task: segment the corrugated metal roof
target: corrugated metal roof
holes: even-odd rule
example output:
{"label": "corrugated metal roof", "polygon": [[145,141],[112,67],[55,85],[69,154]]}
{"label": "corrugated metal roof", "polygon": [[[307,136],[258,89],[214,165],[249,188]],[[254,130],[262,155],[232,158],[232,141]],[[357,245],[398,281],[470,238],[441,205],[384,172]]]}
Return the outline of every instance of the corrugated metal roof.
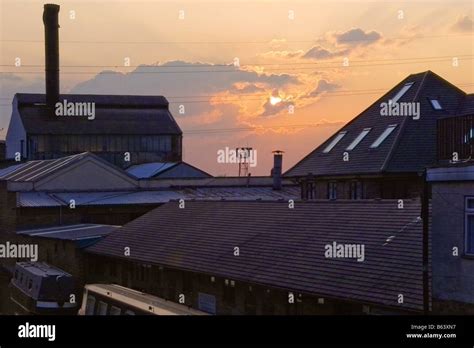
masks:
{"label": "corrugated metal roof", "polygon": [[63,205],[69,205],[70,201],[74,200],[76,206],[113,205],[154,204],[159,204],[181,199],[188,200],[220,200],[224,199],[237,200],[270,200],[291,199],[295,200],[299,198],[299,187],[293,186],[288,187],[283,187],[282,190],[273,190],[272,187],[207,187],[167,190],[143,191],[101,192],[80,192],[52,193],[19,192],[18,207],[43,207]]}
{"label": "corrugated metal roof", "polygon": [[22,192],[18,194],[17,207],[46,207],[65,206],[66,203],[45,192]]}
{"label": "corrugated metal roof", "polygon": [[[399,209],[397,200],[383,201],[364,200],[356,201],[326,201],[296,202],[294,209],[289,209],[288,203],[250,201],[246,202],[224,201],[217,202],[191,201],[186,203],[185,209],[180,209],[178,202],[171,202],[161,206],[129,223],[87,250],[92,253],[122,258],[124,245],[134,250],[129,259],[207,274],[325,297],[372,303],[407,310],[421,310],[423,301],[422,282],[422,223],[419,218],[421,206],[418,201],[405,201],[404,209]],[[355,244],[364,245],[364,260],[360,262],[353,258],[325,258],[326,246],[335,242],[342,244]],[[398,303],[399,294],[404,294],[404,303]],[[234,256],[235,246],[239,247],[240,256]]]}
{"label": "corrugated metal roof", "polygon": [[131,193],[127,191],[122,191],[120,192],[79,192],[57,193],[50,193],[48,194],[68,204],[68,206],[73,199],[76,206],[85,205],[91,205],[100,204],[101,200],[112,199],[116,197],[121,197]]}
{"label": "corrugated metal roof", "polygon": [[168,169],[178,164],[178,162],[155,162],[153,163],[148,163],[137,165],[132,166],[126,170],[130,174],[134,176],[139,179],[147,178],[151,178]]}
{"label": "corrugated metal roof", "polygon": [[59,226],[18,231],[17,234],[30,236],[31,237],[38,237],[68,240],[81,240],[94,238],[105,236],[121,226],[94,224],[77,224],[75,225]]}
{"label": "corrugated metal roof", "polygon": [[135,180],[135,178],[126,172],[92,153],[87,152],[77,154],[63,157],[57,159],[41,160],[34,160],[5,168],[0,171],[0,179],[15,182],[35,182],[42,179],[47,176],[83,160],[92,159],[98,161],[108,167],[110,170],[128,177],[133,180]]}
{"label": "corrugated metal roof", "polygon": [[0,170],[0,179],[4,179],[5,176],[13,172],[18,170],[22,167],[26,165],[26,163],[22,163],[20,164],[14,165],[1,169]]}
{"label": "corrugated metal roof", "polygon": [[[63,157],[58,159],[29,161],[25,163],[7,168],[3,170],[7,172],[2,175],[0,172],[1,179],[10,181],[21,182],[28,182],[35,181],[62,168],[67,165],[77,162],[86,156],[93,155],[89,153],[85,152],[79,154]],[[10,171],[6,171],[7,169],[11,169]]]}

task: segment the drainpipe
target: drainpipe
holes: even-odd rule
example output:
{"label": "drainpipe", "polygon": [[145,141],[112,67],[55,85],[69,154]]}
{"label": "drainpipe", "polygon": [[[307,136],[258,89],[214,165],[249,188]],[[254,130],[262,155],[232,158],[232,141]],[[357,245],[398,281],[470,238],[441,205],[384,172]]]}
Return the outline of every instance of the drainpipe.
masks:
{"label": "drainpipe", "polygon": [[422,176],[423,184],[422,182],[423,190],[421,197],[421,216],[423,225],[422,238],[422,253],[423,275],[423,311],[425,315],[430,314],[430,299],[429,276],[429,209],[430,189],[430,185],[427,181],[427,173],[425,168]]}

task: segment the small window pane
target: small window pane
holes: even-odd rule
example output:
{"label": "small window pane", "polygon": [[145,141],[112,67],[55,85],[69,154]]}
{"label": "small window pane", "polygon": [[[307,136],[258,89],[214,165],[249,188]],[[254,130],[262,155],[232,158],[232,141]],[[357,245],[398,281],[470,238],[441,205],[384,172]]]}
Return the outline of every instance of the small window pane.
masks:
{"label": "small window pane", "polygon": [[353,141],[353,142],[345,149],[349,151],[354,149],[365,137],[369,132],[370,132],[371,128],[365,128]]}
{"label": "small window pane", "polygon": [[468,198],[467,201],[467,208],[470,209],[474,209],[474,198]]}
{"label": "small window pane", "polygon": [[413,82],[409,83],[406,83],[398,93],[393,98],[389,100],[389,104],[391,104],[395,103],[410,89],[413,84]]}
{"label": "small window pane", "polygon": [[398,125],[389,125],[385,130],[379,137],[370,147],[373,148],[377,148],[392,132],[396,127]]}
{"label": "small window pane", "polygon": [[442,107],[438,100],[434,99],[431,99],[430,101],[432,105],[432,107],[436,110],[442,110]]}
{"label": "small window pane", "polygon": [[86,307],[85,315],[93,315],[94,313],[96,300],[95,297],[89,295],[87,298]]}
{"label": "small window pane", "polygon": [[98,309],[98,313],[96,314],[101,315],[105,315],[107,314],[107,310],[108,304],[102,301],[99,301]]}
{"label": "small window pane", "polygon": [[336,145],[345,135],[348,132],[342,131],[344,132],[339,132],[334,138],[327,146],[323,151],[323,153],[327,153],[331,151]]}

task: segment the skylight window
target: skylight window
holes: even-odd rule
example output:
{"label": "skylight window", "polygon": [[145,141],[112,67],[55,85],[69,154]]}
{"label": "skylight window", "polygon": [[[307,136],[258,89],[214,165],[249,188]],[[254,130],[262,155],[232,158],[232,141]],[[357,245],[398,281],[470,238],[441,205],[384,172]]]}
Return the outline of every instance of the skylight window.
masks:
{"label": "skylight window", "polygon": [[349,151],[354,149],[365,137],[369,132],[370,132],[371,128],[365,128],[352,142],[352,143],[345,149]]}
{"label": "skylight window", "polygon": [[327,153],[331,151],[336,145],[345,135],[348,132],[344,131],[341,131],[343,132],[339,132],[334,138],[323,151],[323,153]]}
{"label": "skylight window", "polygon": [[408,82],[410,83],[406,83],[402,88],[393,98],[389,100],[389,104],[392,104],[397,102],[411,87],[414,83],[412,82]]}
{"label": "skylight window", "polygon": [[441,110],[443,109],[441,105],[437,99],[430,99],[431,104],[434,109],[437,110]]}
{"label": "skylight window", "polygon": [[394,125],[389,125],[384,131],[370,147],[371,148],[377,148],[393,131],[397,126],[396,124],[392,124]]}

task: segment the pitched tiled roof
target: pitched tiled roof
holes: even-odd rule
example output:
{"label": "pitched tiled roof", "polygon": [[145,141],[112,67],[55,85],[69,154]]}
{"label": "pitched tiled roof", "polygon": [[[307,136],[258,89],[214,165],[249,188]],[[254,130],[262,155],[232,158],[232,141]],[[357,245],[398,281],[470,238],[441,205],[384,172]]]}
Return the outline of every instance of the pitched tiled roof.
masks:
{"label": "pitched tiled roof", "polygon": [[[414,310],[422,309],[422,223],[418,217],[420,213],[419,201],[405,201],[404,209],[398,209],[396,201],[326,201],[296,202],[294,209],[288,209],[288,202],[228,201],[222,202],[188,201],[181,210],[176,202],[170,202],[129,223],[87,250],[92,253],[122,258],[124,247],[130,247],[131,255],[128,259],[201,273],[324,297],[342,299]],[[363,244],[365,248],[365,261],[359,262],[355,259],[333,259],[325,257],[325,245],[334,243]],[[240,247],[240,256],[234,256],[235,246]],[[404,304],[397,303],[399,294],[404,296]]]}
{"label": "pitched tiled roof", "polygon": [[[436,123],[440,117],[455,116],[465,97],[465,93],[431,71],[410,75],[338,131],[344,131],[348,133],[327,153],[322,152],[334,138],[335,134],[318,147],[285,173],[286,177],[303,176],[310,174],[318,175],[373,174],[385,172],[419,172],[436,161]],[[420,118],[416,121],[412,117],[400,116],[381,116],[381,103],[390,101],[408,82],[414,83],[411,87],[397,102],[418,102],[420,106]],[[396,125],[395,130],[376,148],[369,147],[384,131],[390,125]],[[365,128],[372,128],[367,136],[351,151],[346,149]],[[435,110],[431,104],[430,99],[437,99],[444,110]],[[343,161],[343,154],[347,151],[349,155],[349,161]]]}
{"label": "pitched tiled roof", "polygon": [[183,134],[169,111],[167,100],[161,96],[132,96],[110,95],[61,95],[61,100],[65,99],[69,102],[95,102],[95,120],[89,120],[85,117],[68,116],[60,117],[54,115],[45,105],[45,94],[16,94],[21,120],[28,134]]}

